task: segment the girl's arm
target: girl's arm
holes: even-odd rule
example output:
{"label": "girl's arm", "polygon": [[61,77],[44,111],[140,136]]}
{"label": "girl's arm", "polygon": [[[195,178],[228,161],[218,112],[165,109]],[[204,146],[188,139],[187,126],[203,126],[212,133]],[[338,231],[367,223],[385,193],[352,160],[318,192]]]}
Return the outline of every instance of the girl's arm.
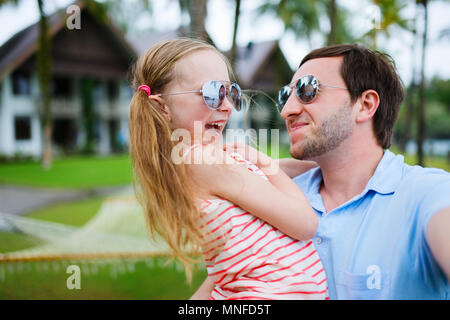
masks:
{"label": "girl's arm", "polygon": [[288,158],[278,159],[278,164],[281,170],[282,170],[291,178],[293,178],[313,168],[318,166],[316,162],[310,161],[300,160]]}
{"label": "girl's arm", "polygon": [[207,300],[211,297],[212,291],[214,287],[214,283],[213,279],[208,276],[201,286],[199,288],[190,299],[191,300]]}
{"label": "girl's arm", "polygon": [[238,205],[245,210],[262,219],[291,237],[300,240],[305,240],[310,239],[315,235],[318,222],[317,216],[301,190],[295,184],[282,170],[278,170],[278,172],[269,176],[270,182],[263,179],[257,175],[251,172],[245,166],[230,166],[227,171],[231,172],[226,175],[226,183],[219,185],[217,189],[212,191]]}
{"label": "girl's arm", "polygon": [[271,177],[280,169],[291,179],[313,168],[318,166],[316,162],[286,158],[275,160],[263,153],[255,149],[244,143],[233,143],[224,145],[224,149],[230,151],[239,153],[247,160],[253,163],[261,169],[273,184]]}
{"label": "girl's arm", "polygon": [[295,239],[304,240],[312,238],[316,232],[318,220],[316,215],[303,193],[287,175],[281,170],[274,170],[273,174],[269,176],[270,182],[263,179],[256,174],[251,172],[243,165],[221,161],[223,163],[191,165],[192,175],[198,186],[202,186],[206,193],[224,198],[238,205],[245,210],[264,220],[284,233]]}

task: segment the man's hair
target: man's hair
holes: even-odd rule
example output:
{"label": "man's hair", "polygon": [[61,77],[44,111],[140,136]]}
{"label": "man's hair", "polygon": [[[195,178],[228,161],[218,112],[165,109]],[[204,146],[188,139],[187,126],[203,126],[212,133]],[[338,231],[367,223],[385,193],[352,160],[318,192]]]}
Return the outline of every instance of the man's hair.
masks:
{"label": "man's hair", "polygon": [[380,98],[380,102],[373,119],[374,132],[376,136],[378,143],[384,150],[391,146],[394,125],[396,121],[401,103],[404,97],[404,89],[403,84],[396,70],[395,64],[392,58],[387,54],[372,50],[356,44],[346,44],[323,47],[312,51],[302,59],[299,67],[309,60],[328,57],[343,57],[343,62],[340,71],[348,89],[353,103],[359,98],[364,91],[371,89],[375,90],[378,94]]}

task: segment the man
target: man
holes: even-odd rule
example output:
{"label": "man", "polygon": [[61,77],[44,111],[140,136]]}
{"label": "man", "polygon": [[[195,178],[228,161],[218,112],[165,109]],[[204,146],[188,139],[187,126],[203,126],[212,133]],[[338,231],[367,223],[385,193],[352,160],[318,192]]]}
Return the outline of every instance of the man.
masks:
{"label": "man", "polygon": [[[290,139],[290,152],[295,159],[314,160],[319,166],[295,177],[294,181],[305,194],[319,217],[319,225],[314,241],[326,272],[331,299],[449,299],[450,259],[450,174],[446,171],[406,165],[402,156],[396,156],[389,151],[393,129],[404,94],[401,81],[389,57],[357,45],[338,45],[314,50],[303,59],[289,86],[280,91],[279,102],[282,106],[281,115],[285,120]],[[284,167],[293,177],[297,168]]]}
{"label": "man", "polygon": [[[449,299],[450,259],[450,174],[443,170],[409,166],[405,164],[402,156],[396,156],[387,149],[391,146],[393,129],[404,94],[402,83],[389,56],[355,45],[337,45],[314,50],[303,59],[290,84],[280,90],[279,101],[290,139],[290,152],[295,159],[315,161],[319,166],[305,172],[305,165],[298,161],[281,161],[280,166],[294,181],[305,194],[319,217],[319,226],[313,241],[326,270],[330,299]],[[207,298],[213,285],[212,280],[208,278],[192,298]]]}

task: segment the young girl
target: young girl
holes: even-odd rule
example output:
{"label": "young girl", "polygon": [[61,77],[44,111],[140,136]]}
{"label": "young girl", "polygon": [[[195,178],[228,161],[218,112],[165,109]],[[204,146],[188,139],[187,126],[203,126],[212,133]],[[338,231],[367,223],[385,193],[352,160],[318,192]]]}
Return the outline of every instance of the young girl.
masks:
{"label": "young girl", "polygon": [[[201,248],[209,276],[194,298],[227,299],[328,299],[327,284],[322,264],[311,240],[316,231],[317,217],[301,191],[281,170],[272,170],[277,167],[270,158],[246,147],[224,151],[219,139],[233,108],[240,109],[241,92],[238,85],[229,81],[231,69],[225,57],[209,44],[191,39],[176,39],[161,42],[149,49],[138,61],[134,70],[133,84],[136,89],[130,105],[130,147],[137,197],[144,209],[151,233],[160,235],[171,247],[175,255],[187,266],[193,260],[188,257],[188,249]],[[252,156],[256,163],[251,163],[236,151]]]}

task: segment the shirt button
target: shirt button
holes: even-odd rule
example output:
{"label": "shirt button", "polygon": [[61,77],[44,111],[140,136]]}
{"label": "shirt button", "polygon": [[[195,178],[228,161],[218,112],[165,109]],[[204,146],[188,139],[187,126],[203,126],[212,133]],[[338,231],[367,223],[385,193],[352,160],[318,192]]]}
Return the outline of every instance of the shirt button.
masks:
{"label": "shirt button", "polygon": [[320,245],[322,242],[322,238],[321,237],[317,237],[316,240],[316,244]]}

